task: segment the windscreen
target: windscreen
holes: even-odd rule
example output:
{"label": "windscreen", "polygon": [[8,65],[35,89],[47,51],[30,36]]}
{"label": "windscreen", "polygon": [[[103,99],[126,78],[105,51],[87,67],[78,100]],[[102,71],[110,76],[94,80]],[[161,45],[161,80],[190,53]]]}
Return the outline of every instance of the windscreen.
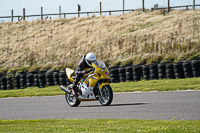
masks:
{"label": "windscreen", "polygon": [[99,61],[94,62],[94,64],[103,69],[107,68],[106,67],[105,63],[101,60],[97,60]]}

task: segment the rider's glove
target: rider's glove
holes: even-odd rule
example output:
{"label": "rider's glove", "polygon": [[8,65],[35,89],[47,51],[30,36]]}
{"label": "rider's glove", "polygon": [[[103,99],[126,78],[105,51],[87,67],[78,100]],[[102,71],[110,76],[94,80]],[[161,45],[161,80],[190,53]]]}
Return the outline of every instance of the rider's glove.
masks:
{"label": "rider's glove", "polygon": [[84,74],[90,73],[92,71],[88,70],[85,70]]}
{"label": "rider's glove", "polygon": [[76,74],[81,77],[83,76],[84,72],[85,71],[79,71],[74,74]]}
{"label": "rider's glove", "polygon": [[89,70],[94,72],[95,70],[95,68],[92,68]]}
{"label": "rider's glove", "polygon": [[90,70],[85,70],[84,74],[90,73],[91,72],[95,70],[95,68],[91,68]]}

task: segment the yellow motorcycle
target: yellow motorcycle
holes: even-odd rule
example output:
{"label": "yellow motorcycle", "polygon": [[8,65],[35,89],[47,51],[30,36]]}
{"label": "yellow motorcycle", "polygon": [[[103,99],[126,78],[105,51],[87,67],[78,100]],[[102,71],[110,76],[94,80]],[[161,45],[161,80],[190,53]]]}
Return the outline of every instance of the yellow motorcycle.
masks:
{"label": "yellow motorcycle", "polygon": [[[62,85],[61,84],[60,89],[66,92],[65,95],[66,100],[69,106],[73,107],[80,106],[78,105],[82,102],[80,101],[92,101],[99,100],[99,101],[103,106],[107,106],[110,105],[113,99],[113,92],[109,82],[110,82],[109,72],[105,64],[102,60],[97,60],[99,61],[95,61],[92,65],[94,70],[87,74],[84,74],[82,78],[77,86],[78,90],[78,94],[77,95],[73,95],[71,89],[73,84],[71,84],[67,87],[66,87]],[[68,68],[66,68],[66,72],[68,79],[72,82],[74,81],[75,77],[75,70]]]}

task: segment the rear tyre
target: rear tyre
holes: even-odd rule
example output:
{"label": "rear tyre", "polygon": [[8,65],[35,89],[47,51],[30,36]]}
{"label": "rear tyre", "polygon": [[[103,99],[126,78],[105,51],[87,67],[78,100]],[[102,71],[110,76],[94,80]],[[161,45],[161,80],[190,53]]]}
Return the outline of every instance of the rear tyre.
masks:
{"label": "rear tyre", "polygon": [[103,106],[107,106],[110,105],[113,99],[113,93],[112,89],[109,85],[105,85],[104,87],[103,85],[101,92],[102,90],[102,97],[99,91],[99,101]]}
{"label": "rear tyre", "polygon": [[66,102],[67,102],[69,106],[74,107],[80,106],[78,105],[81,103],[78,99],[78,96],[74,96],[73,94],[69,93],[66,92],[65,94]]}
{"label": "rear tyre", "polygon": [[74,96],[71,94],[66,92],[65,95],[66,100],[69,106],[74,107],[80,106],[79,105],[81,102],[78,100],[78,96]]}

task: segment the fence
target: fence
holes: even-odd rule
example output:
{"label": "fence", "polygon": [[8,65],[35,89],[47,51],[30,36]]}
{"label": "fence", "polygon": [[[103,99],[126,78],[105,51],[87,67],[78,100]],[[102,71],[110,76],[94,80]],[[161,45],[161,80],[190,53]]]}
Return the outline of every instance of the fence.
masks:
{"label": "fence", "polygon": [[67,13],[61,13],[61,6],[59,6],[59,13],[49,14],[43,14],[43,7],[41,7],[41,14],[33,15],[26,15],[25,12],[25,8],[23,8],[23,13],[22,17],[21,15],[14,16],[13,13],[14,12],[12,8],[11,12],[11,16],[1,16],[0,18],[11,18],[12,23],[13,22],[13,18],[18,18],[18,21],[24,20],[22,21],[26,20],[27,17],[41,17],[41,20],[43,20],[43,17],[46,16],[59,16],[60,19],[62,15],[65,19],[66,17],[66,15],[72,15],[76,14],[78,18],[79,16],[80,18],[80,14],[87,14],[88,18],[89,16],[89,14],[94,14],[99,13],[99,15],[102,15],[102,13],[109,13],[110,16],[112,13],[113,12],[122,12],[123,14],[128,11],[134,11],[134,9],[126,9],[125,11],[125,0],[123,0],[123,6],[122,10],[116,10],[102,11],[102,2],[99,3],[99,11],[83,12],[79,12],[81,11],[81,7],[78,3],[77,10],[77,12]]}
{"label": "fence", "polygon": [[[61,13],[61,6],[59,6],[59,13],[47,14],[43,14],[43,7],[41,7],[41,13],[36,15],[26,15],[26,11],[24,7],[23,10],[23,15],[19,15],[15,16],[13,15],[14,13],[13,8],[11,11],[11,16],[0,16],[0,19],[11,18],[11,21],[12,23],[14,18],[18,18],[18,22],[19,21],[23,20],[24,21],[29,17],[41,17],[41,20],[43,20],[46,15],[46,19],[49,16],[59,16],[60,19],[63,15],[63,17],[66,18],[66,15],[77,15],[77,17],[80,17],[81,14],[85,14],[89,17],[90,14],[96,14],[102,15],[102,13],[109,13],[110,16],[113,12],[122,12],[122,14],[123,14],[128,11],[134,11],[134,9],[125,9],[125,0],[122,0],[122,10],[112,10],[102,11],[102,2],[99,3],[99,11],[87,12],[79,12],[81,11],[81,7],[78,3],[77,8],[77,12],[67,13]],[[166,9],[169,13],[171,9],[180,8],[184,8],[189,9],[191,6],[194,11],[196,6],[200,6],[200,4],[196,5],[195,4],[195,0],[193,0],[193,5],[177,6],[170,7],[170,0],[167,0],[167,7],[165,8],[159,8],[157,7],[151,8],[151,11],[155,10]],[[142,10],[144,13],[145,9],[145,0],[141,0],[142,4]]]}
{"label": "fence", "polygon": [[159,8],[157,7],[151,8],[151,11],[155,10],[159,10],[166,9],[168,10],[169,13],[171,9],[182,8],[186,8],[184,9],[188,10],[190,6],[191,7],[192,7],[194,11],[196,6],[200,6],[200,4],[196,4],[198,5],[191,5],[179,6],[169,7],[169,6],[166,8]]}

